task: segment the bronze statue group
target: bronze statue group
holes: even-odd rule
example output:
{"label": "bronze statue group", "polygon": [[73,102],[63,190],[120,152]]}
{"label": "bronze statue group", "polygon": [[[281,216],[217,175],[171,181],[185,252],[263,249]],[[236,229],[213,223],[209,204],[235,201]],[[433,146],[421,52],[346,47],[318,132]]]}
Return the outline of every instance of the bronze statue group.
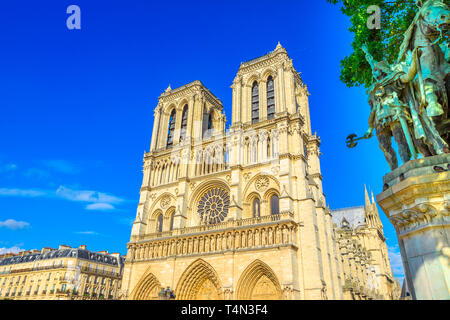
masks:
{"label": "bronze statue group", "polygon": [[[411,25],[404,35],[404,39],[396,63],[391,65],[385,61],[377,62],[370,54],[366,44],[362,49],[366,54],[366,58],[372,67],[373,83],[368,92],[371,109],[369,120],[369,129],[362,138],[371,138],[374,129],[380,146],[391,169],[398,168],[398,161],[396,153],[391,144],[392,136],[398,145],[398,151],[403,162],[407,162],[421,154],[425,157],[442,154],[450,152],[449,143],[450,134],[448,114],[448,103],[450,91],[450,53],[449,44],[446,39],[450,24],[450,12],[448,6],[441,0],[429,0],[424,2],[417,0],[418,11]],[[354,135],[348,137],[351,141],[350,147],[355,146]]]}

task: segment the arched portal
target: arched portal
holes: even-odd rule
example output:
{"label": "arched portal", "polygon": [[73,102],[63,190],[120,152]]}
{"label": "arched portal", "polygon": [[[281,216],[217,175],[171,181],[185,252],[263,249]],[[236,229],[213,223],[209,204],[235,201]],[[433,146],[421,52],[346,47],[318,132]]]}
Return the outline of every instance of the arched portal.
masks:
{"label": "arched portal", "polygon": [[239,280],[237,287],[237,299],[242,300],[278,300],[282,299],[281,286],[273,270],[265,263],[259,260],[254,260],[244,271]]}
{"label": "arched portal", "polygon": [[176,290],[176,299],[183,300],[223,300],[222,289],[221,291],[222,286],[217,273],[211,265],[202,259],[198,259],[189,266],[182,275],[178,283]]}
{"label": "arched portal", "polygon": [[161,289],[161,284],[153,274],[149,273],[140,280],[136,287],[134,295],[132,294],[133,300],[158,300],[158,294]]}

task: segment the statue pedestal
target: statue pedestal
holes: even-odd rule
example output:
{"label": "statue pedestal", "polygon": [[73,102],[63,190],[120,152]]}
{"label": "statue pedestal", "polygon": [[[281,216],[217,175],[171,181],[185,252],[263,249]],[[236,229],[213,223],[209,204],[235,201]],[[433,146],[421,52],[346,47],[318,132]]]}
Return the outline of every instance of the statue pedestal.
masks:
{"label": "statue pedestal", "polygon": [[450,299],[450,167],[450,153],[426,158],[410,161],[383,177],[386,190],[377,196],[378,203],[396,229],[407,282],[412,295],[414,299]]}

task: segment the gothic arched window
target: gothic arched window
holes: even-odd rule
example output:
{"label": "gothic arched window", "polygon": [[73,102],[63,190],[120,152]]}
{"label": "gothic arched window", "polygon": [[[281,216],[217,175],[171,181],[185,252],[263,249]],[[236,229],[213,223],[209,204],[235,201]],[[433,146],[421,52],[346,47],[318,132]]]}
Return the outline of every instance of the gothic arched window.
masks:
{"label": "gothic arched window", "polygon": [[157,218],[156,231],[157,232],[162,232],[163,226],[163,215],[161,214],[159,214]]}
{"label": "gothic arched window", "polygon": [[173,230],[174,220],[175,213],[174,211],[171,215],[170,222],[170,230]]}
{"label": "gothic arched window", "polygon": [[270,200],[271,214],[274,215],[278,215],[279,213],[279,198],[276,194],[272,196]]}
{"label": "gothic arched window", "polygon": [[183,109],[182,115],[181,128],[180,137],[180,141],[184,140],[186,136],[187,131],[188,113],[188,105],[185,105]]}
{"label": "gothic arched window", "polygon": [[176,113],[175,108],[171,113],[169,120],[168,134],[167,143],[167,147],[171,147],[173,144],[173,142],[175,127]]}
{"label": "gothic arched window", "polygon": [[253,216],[254,218],[259,217],[260,217],[260,202],[259,198],[255,198],[253,201]]}
{"label": "gothic arched window", "polygon": [[272,76],[269,76],[268,80],[267,81],[267,119],[271,119],[274,118],[275,112],[275,105],[274,86],[274,82]]}
{"label": "gothic arched window", "polygon": [[208,115],[208,127],[207,125],[208,130],[212,130],[213,128],[212,118],[212,114],[210,112]]}
{"label": "gothic arched window", "polygon": [[203,138],[206,138],[210,137],[213,129],[213,121],[212,110],[208,113],[205,105],[203,115],[203,123],[202,127],[203,133]]}
{"label": "gothic arched window", "polygon": [[252,124],[257,123],[259,120],[259,89],[258,84],[256,81],[253,83],[252,90]]}

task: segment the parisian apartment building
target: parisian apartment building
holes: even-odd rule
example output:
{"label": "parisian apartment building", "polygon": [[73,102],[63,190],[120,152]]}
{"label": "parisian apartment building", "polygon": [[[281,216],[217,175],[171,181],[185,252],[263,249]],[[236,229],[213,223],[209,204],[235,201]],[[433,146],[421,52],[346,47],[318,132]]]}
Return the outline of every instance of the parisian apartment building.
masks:
{"label": "parisian apartment building", "polygon": [[0,255],[0,299],[25,300],[111,300],[118,299],[120,289],[124,262],[125,258],[118,253],[109,253],[105,251],[96,252],[88,250],[85,244],[75,248],[61,244],[58,249],[46,247],[39,250],[22,251],[16,254],[11,253]]}

